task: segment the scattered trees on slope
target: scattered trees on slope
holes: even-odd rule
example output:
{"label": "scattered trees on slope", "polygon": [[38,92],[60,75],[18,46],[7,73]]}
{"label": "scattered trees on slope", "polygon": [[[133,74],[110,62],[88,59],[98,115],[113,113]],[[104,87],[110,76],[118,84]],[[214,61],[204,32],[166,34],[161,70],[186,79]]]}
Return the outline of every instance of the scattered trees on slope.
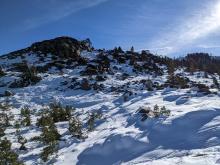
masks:
{"label": "scattered trees on slope", "polygon": [[0,164],[5,165],[23,165],[23,163],[19,161],[18,156],[11,148],[11,144],[12,145],[10,141],[6,138],[5,137],[2,141],[0,138]]}
{"label": "scattered trees on slope", "polygon": [[143,107],[139,108],[137,112],[141,115],[141,121],[144,121],[150,117],[151,118],[157,118],[163,116],[167,117],[170,116],[170,110],[169,110],[164,106],[160,107],[156,104],[157,105],[154,105],[153,109],[150,107]]}

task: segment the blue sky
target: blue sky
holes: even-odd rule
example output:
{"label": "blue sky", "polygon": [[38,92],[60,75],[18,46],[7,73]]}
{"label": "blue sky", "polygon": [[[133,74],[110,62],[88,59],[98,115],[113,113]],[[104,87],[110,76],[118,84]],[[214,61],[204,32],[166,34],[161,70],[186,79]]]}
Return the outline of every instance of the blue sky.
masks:
{"label": "blue sky", "polygon": [[147,49],[155,53],[170,56],[182,56],[189,52],[203,51],[216,55],[220,55],[220,0],[30,0],[1,0],[0,11],[0,54],[2,54],[29,46],[31,43],[60,36],[70,36],[79,39],[90,38],[96,48],[104,48],[109,49],[120,45],[123,49],[128,49],[133,45],[136,50]]}

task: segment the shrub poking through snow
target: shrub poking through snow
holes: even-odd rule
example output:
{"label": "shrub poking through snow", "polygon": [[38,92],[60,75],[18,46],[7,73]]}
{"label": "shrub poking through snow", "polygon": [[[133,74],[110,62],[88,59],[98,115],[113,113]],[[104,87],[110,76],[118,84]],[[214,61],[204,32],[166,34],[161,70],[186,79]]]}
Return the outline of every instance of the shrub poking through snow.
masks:
{"label": "shrub poking through snow", "polygon": [[4,126],[0,125],[0,138],[6,135],[5,134],[4,132],[6,129]]}
{"label": "shrub poking through snow", "polygon": [[33,66],[28,66],[25,62],[22,67],[23,67],[22,72],[23,70],[22,76],[21,74],[20,79],[16,80],[9,85],[10,88],[17,88],[26,87],[30,85],[34,85],[40,81],[41,79],[41,78],[37,73],[37,69]]}
{"label": "shrub poking through snow", "polygon": [[2,77],[6,75],[6,74],[0,66],[0,77]]}
{"label": "shrub poking through snow", "polygon": [[57,129],[53,121],[54,120],[50,120],[50,122],[47,122],[49,123],[45,125],[42,129],[42,133],[40,137],[40,139],[43,143],[44,144],[46,145],[43,150],[40,156],[41,158],[44,162],[48,161],[49,157],[50,156],[57,152],[58,150],[58,142],[61,137],[61,135],[59,134]]}
{"label": "shrub poking through snow", "polygon": [[164,107],[163,105],[160,110],[160,114],[166,116],[170,116],[170,110],[166,109],[165,105]]}
{"label": "shrub poking through snow", "polygon": [[160,115],[160,110],[158,105],[156,104],[153,109],[153,112],[155,117],[159,117]]}
{"label": "shrub poking through snow", "polygon": [[73,107],[69,106],[62,106],[62,104],[58,103],[53,103],[46,109],[42,110],[41,118],[39,118],[37,122],[37,126],[41,126],[41,127],[45,125],[50,124],[52,122],[56,123],[57,122],[67,121],[71,118],[72,114],[75,110]]}
{"label": "shrub poking through snow", "polygon": [[126,90],[123,95],[123,98],[124,102],[128,101],[129,99],[129,97],[133,95],[133,92],[131,91]]}
{"label": "shrub poking through snow", "polygon": [[170,110],[166,109],[165,105],[164,107],[163,105],[161,108],[156,104],[153,109],[149,107],[143,107],[139,108],[137,112],[141,115],[141,121],[145,121],[146,119],[150,117],[151,118],[157,118],[161,116],[163,116],[168,117],[170,114]]}
{"label": "shrub poking through snow", "polygon": [[75,109],[73,107],[69,106],[62,106],[61,103],[53,103],[51,104],[50,105],[49,109],[50,113],[49,111],[51,117],[52,117],[54,122],[67,121],[71,118],[72,112],[74,112]]}
{"label": "shrub poking through snow", "polygon": [[172,88],[180,88],[182,89],[187,88],[189,87],[188,82],[189,84],[189,79],[185,77],[182,77],[178,75],[170,74],[172,75],[169,75],[168,79],[165,85],[166,86],[170,86]]}
{"label": "shrub poking through snow", "polygon": [[45,147],[40,155],[41,159],[45,162],[47,162],[49,160],[49,156],[50,156],[58,151],[57,143],[53,142],[51,143],[50,143]]}
{"label": "shrub poking through snow", "polygon": [[220,86],[218,80],[217,81],[216,77],[213,76],[212,78],[213,82],[213,85],[214,87],[219,89]]}
{"label": "shrub poking through snow", "polygon": [[77,118],[78,117],[72,116],[69,121],[69,130],[71,134],[75,137],[79,139],[82,139],[83,137],[82,126],[83,126],[82,122]]}
{"label": "shrub poking through snow", "polygon": [[[42,153],[40,155],[41,159],[45,162],[49,160],[49,157],[58,151],[58,141],[60,140],[61,136],[58,132],[57,127],[56,129],[55,121],[59,121],[56,119],[54,119],[54,114],[51,111],[53,110],[49,108],[42,111],[41,116],[38,120],[36,124],[37,126],[42,128],[42,132],[40,136],[39,137],[35,137],[31,140],[37,140],[41,141],[44,145],[46,145],[43,149]],[[57,113],[57,108],[55,108],[55,113]],[[56,117],[57,115],[57,114],[55,115]],[[60,112],[59,109],[58,111]],[[62,114],[61,116],[63,116]]]}
{"label": "shrub poking through snow", "polygon": [[42,141],[45,145],[46,144],[57,141],[59,140],[61,136],[58,132],[56,127],[54,123],[48,126],[43,127],[42,130],[42,135],[41,133]]}
{"label": "shrub poking through snow", "polygon": [[102,114],[98,112],[94,112],[90,114],[89,114],[87,123],[88,131],[93,131],[95,127],[95,124],[96,120],[97,120],[102,118]]}
{"label": "shrub poking through snow", "polygon": [[15,134],[16,136],[20,136],[21,120],[20,118],[13,123],[14,125],[12,126],[16,129]]}
{"label": "shrub poking through snow", "polygon": [[22,163],[18,160],[18,156],[15,152],[11,150],[11,145],[12,145],[10,141],[5,138],[2,140],[0,140],[0,164],[3,165],[23,165],[23,163]]}
{"label": "shrub poking through snow", "polygon": [[6,128],[9,124],[9,119],[7,114],[4,110],[1,104],[0,106],[0,111],[1,109],[0,118],[0,136],[4,136],[4,132]]}
{"label": "shrub poking through snow", "polygon": [[27,107],[23,107],[21,110],[21,119],[22,117],[21,125],[26,126],[30,126],[31,124],[31,118],[30,109]]}
{"label": "shrub poking through snow", "polygon": [[43,112],[41,115],[41,116],[37,121],[36,125],[39,127],[42,127],[47,126],[52,124],[53,120],[49,113],[47,113]]}
{"label": "shrub poking through snow", "polygon": [[193,84],[193,86],[197,88],[197,92],[200,92],[204,94],[210,94],[210,92],[211,94],[210,89],[207,85],[198,83],[199,84]]}
{"label": "shrub poking through snow", "polygon": [[20,145],[21,145],[19,149],[22,150],[27,150],[27,148],[25,146],[26,142],[27,144],[27,139],[20,135],[19,137],[18,135],[18,143],[20,143]]}
{"label": "shrub poking through snow", "polygon": [[13,118],[14,117],[11,113],[10,110],[10,106],[8,102],[7,101],[4,103],[0,104],[0,112],[1,110],[0,115],[0,126],[3,127],[7,127],[11,125],[10,122]]}
{"label": "shrub poking through snow", "polygon": [[29,66],[31,67],[27,66],[27,70],[22,74],[22,79],[27,81],[28,82],[30,83],[27,85],[33,85],[37,83],[41,80],[41,76],[40,78],[37,74],[37,71],[35,67],[33,66]]}

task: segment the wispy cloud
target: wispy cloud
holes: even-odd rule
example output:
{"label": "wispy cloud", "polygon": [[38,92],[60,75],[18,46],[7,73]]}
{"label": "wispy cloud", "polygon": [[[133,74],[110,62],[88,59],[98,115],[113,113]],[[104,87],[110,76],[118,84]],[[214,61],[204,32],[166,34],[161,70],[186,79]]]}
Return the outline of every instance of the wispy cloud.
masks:
{"label": "wispy cloud", "polygon": [[220,1],[219,0],[214,3],[215,4],[210,4],[205,8],[207,9],[198,9],[197,13],[192,16],[192,18],[185,18],[183,22],[181,23],[176,27],[170,27],[170,32],[165,33],[167,34],[161,34],[159,37],[158,35],[156,40],[151,42],[150,45],[151,49],[161,54],[169,54],[177,52],[194,43],[198,40],[204,37],[206,37],[212,33],[219,30],[220,26]]}
{"label": "wispy cloud", "polygon": [[[37,0],[40,9],[39,12],[43,11],[42,12],[44,13],[39,13],[39,16],[30,18],[24,21],[23,26],[24,29],[30,29],[38,27],[42,25],[50,22],[57,21],[72,14],[82,10],[85,9],[93,7],[105,2],[109,0],[50,0],[45,4],[45,1],[43,0]],[[46,6],[42,6],[43,3]]]}

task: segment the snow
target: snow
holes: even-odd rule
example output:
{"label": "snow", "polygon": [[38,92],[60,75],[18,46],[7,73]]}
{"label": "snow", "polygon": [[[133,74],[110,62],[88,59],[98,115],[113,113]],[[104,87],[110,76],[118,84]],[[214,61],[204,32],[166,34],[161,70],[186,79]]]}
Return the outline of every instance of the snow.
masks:
{"label": "snow", "polygon": [[[65,105],[70,105],[75,107],[80,119],[85,120],[89,112],[99,110],[101,111],[104,117],[101,121],[97,122],[97,126],[93,132],[88,133],[88,137],[84,140],[78,140],[72,137],[68,133],[68,122],[61,122],[56,124],[63,140],[59,145],[59,151],[54,159],[47,164],[64,165],[74,164],[81,165],[109,165],[113,164],[118,165],[142,165],[177,165],[209,165],[220,164],[220,100],[219,95],[202,95],[199,97],[188,89],[173,89],[167,88],[163,90],[147,91],[135,82],[148,78],[156,82],[162,83],[166,81],[167,74],[156,77],[147,74],[135,75],[128,66],[128,64],[120,65],[120,71],[117,71],[120,76],[123,73],[128,73],[132,75],[125,80],[118,79],[117,76],[108,75],[108,79],[103,83],[106,88],[114,86],[119,87],[130,82],[130,87],[134,93],[127,101],[123,101],[123,94],[115,92],[103,91],[97,92],[93,90],[85,91],[78,89],[70,89],[61,83],[65,81],[69,83],[72,78],[82,79],[84,77],[79,77],[79,73],[85,67],[78,67],[73,70],[69,69],[64,70],[64,74],[52,73],[54,72],[42,74],[43,80],[33,86],[23,88],[13,89],[12,92],[16,94],[8,99],[14,106],[13,113],[16,115],[20,114],[18,109],[26,105],[30,107],[33,111],[39,111],[45,106],[52,102],[60,102]],[[150,118],[142,122],[136,111],[139,107],[146,106],[151,108],[156,104],[160,106],[166,106],[171,112],[171,116],[167,117],[154,118]],[[27,144],[28,152],[19,152],[19,157],[28,165],[40,164],[39,154],[44,146],[30,140]],[[28,139],[40,135],[40,131],[34,127],[30,128],[22,128],[22,134]],[[18,144],[14,133],[16,129],[10,128],[6,131],[7,136],[13,143],[13,148],[18,148]],[[186,73],[187,77],[196,81],[211,84],[212,78],[198,78]],[[96,54],[87,54],[84,52],[82,56],[91,60]],[[28,56],[27,60],[37,63],[34,57]],[[7,82],[10,81],[10,76],[1,81]],[[36,122],[36,116],[32,115],[32,121]],[[15,63],[14,60],[6,64],[9,65]],[[5,90],[2,86],[1,93]],[[0,98],[2,102],[4,98]]]}

